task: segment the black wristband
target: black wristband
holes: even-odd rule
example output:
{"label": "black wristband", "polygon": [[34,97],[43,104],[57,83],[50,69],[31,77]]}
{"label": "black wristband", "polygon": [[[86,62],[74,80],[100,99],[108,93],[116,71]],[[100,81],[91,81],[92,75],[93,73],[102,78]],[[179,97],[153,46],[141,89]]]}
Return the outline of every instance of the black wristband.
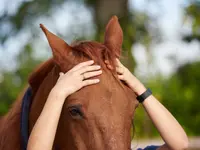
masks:
{"label": "black wristband", "polygon": [[148,97],[151,95],[152,95],[152,93],[150,89],[148,88],[145,92],[135,98],[141,103]]}

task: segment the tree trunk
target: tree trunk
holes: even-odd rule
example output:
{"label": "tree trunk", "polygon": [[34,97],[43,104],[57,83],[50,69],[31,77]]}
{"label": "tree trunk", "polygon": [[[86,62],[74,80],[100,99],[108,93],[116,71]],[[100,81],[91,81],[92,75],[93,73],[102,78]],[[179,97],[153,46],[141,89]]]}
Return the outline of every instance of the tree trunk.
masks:
{"label": "tree trunk", "polygon": [[94,1],[92,0],[88,0],[90,1],[86,1],[92,8],[94,12],[94,21],[97,26],[97,30],[96,34],[95,39],[99,41],[103,41],[104,39],[104,35],[105,27],[109,20],[113,15],[116,15],[119,19],[120,24],[123,30],[124,36],[124,42],[125,40],[122,50],[123,48],[122,55],[126,58],[122,60],[123,64],[132,72],[134,71],[135,63],[135,61],[132,55],[131,50],[132,45],[134,42],[134,35],[131,35],[131,37],[129,32],[128,34],[127,26],[131,24],[132,20],[131,15],[128,8],[128,0],[98,0]]}

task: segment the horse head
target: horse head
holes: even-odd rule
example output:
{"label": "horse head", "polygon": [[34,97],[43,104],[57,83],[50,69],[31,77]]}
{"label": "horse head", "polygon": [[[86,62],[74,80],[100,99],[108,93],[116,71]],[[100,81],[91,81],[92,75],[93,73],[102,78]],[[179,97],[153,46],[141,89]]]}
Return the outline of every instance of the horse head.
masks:
{"label": "horse head", "polygon": [[[40,25],[47,38],[53,54],[53,57],[45,63],[29,77],[29,83],[33,92],[32,102],[29,119],[30,119],[30,126],[29,130],[31,131],[42,110],[49,93],[55,84],[59,76],[59,71],[66,72],[78,63],[92,59],[96,62],[94,63],[102,66],[103,73],[97,78],[101,79],[99,84],[87,86],[67,97],[63,106],[56,134],[53,148],[57,150],[61,149],[78,150],[126,150],[130,149],[131,143],[131,133],[130,135],[132,121],[135,110],[138,105],[134,92],[124,83],[119,80],[115,69],[112,70],[108,70],[104,62],[107,59],[114,68],[116,67],[115,59],[120,57],[120,54],[123,41],[123,33],[117,18],[115,15],[109,22],[106,27],[105,34],[105,38],[103,43],[92,41],[88,41],[74,42],[73,44],[69,45],[63,40],[49,31],[44,25]],[[73,114],[71,108],[73,108]]]}

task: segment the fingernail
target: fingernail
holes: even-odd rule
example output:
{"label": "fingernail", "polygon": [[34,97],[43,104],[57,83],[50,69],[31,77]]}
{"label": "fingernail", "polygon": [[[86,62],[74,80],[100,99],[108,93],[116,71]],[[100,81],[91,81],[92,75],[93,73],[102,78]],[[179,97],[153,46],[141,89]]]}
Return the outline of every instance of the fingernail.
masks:
{"label": "fingernail", "polygon": [[88,61],[92,63],[95,61],[93,60]]}
{"label": "fingernail", "polygon": [[101,68],[101,66],[97,65],[97,68]]}
{"label": "fingernail", "polygon": [[100,80],[98,79],[96,79],[96,82],[100,82]]}

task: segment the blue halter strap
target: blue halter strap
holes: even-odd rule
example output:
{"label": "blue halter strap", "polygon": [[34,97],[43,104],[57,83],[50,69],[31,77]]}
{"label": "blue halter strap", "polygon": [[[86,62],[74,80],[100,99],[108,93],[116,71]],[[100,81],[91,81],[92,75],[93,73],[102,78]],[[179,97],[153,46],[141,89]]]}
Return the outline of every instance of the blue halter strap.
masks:
{"label": "blue halter strap", "polygon": [[29,87],[24,95],[23,99],[22,100],[21,112],[20,125],[21,143],[22,141],[21,145],[22,143],[22,150],[26,150],[27,148],[28,141],[29,135],[29,114],[31,103],[31,98],[32,92],[30,87]]}

